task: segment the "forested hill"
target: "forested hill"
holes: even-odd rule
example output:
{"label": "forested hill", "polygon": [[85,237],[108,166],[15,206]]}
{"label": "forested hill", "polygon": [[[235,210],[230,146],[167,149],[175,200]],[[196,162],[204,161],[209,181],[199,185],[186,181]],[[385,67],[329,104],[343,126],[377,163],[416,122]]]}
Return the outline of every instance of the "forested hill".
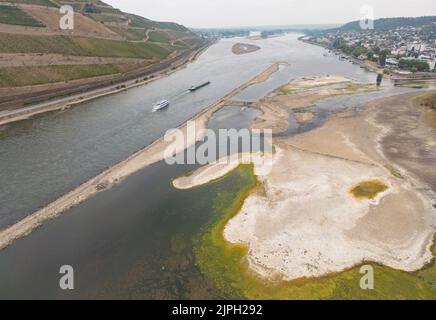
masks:
{"label": "forested hill", "polygon": [[[405,27],[407,26],[414,27],[431,26],[436,28],[436,16],[425,16],[423,17],[409,17],[387,18],[383,18],[374,20],[374,27],[376,31],[384,31],[391,30],[395,29],[399,27]],[[361,30],[360,25],[360,21],[355,21],[348,23],[339,28],[339,30],[344,31]]]}

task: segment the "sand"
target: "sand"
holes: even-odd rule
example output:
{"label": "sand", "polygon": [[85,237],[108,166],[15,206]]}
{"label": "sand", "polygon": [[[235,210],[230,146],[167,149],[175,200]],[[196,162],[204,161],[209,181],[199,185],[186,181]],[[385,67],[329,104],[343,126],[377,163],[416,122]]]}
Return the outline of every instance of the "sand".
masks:
{"label": "sand", "polygon": [[257,51],[261,49],[259,46],[249,44],[237,43],[232,48],[232,52],[236,55],[241,55],[251,53]]}
{"label": "sand", "polygon": [[262,153],[258,152],[256,153],[245,153],[232,155],[219,159],[215,162],[200,168],[191,175],[177,178],[172,183],[175,188],[182,190],[190,189],[204,185],[221,178],[225,176],[242,164],[255,164],[255,175],[262,176],[271,169],[268,169],[273,165],[272,161],[274,160],[273,154],[269,153]]}
{"label": "sand", "polygon": [[[417,93],[382,99],[369,104],[363,114],[350,111],[336,114],[322,127],[302,135],[285,138],[275,138],[274,143],[276,150],[272,172],[259,178],[262,188],[248,197],[239,213],[229,221],[224,231],[224,236],[229,242],[247,245],[249,249],[247,259],[250,268],[262,277],[289,280],[305,277],[317,277],[346,270],[365,261],[376,262],[393,268],[410,272],[419,270],[433,259],[430,249],[435,231],[435,209],[431,206],[436,190],[422,176],[431,177],[435,171],[434,161],[428,161],[428,156],[422,156],[421,148],[425,146],[436,152],[434,144],[428,144],[434,138],[425,130],[426,123],[410,117],[410,113],[418,112],[411,103]],[[235,169],[235,163],[226,167],[213,164],[202,168],[188,177],[175,181],[174,186],[187,188],[207,183],[226,173],[226,169]],[[355,185],[366,180],[379,180],[389,187],[373,199],[357,199],[349,192]],[[405,134],[413,125],[414,140],[401,141],[403,149],[413,153],[414,158],[407,161],[408,167],[386,153],[392,148],[390,140]],[[264,126],[276,127],[279,116],[263,121]]]}
{"label": "sand", "polygon": [[[263,180],[264,193],[251,195],[246,201],[240,213],[230,221],[225,230],[225,236],[230,242],[248,244],[250,249],[248,258],[251,268],[262,276],[270,277],[279,275],[288,280],[304,277],[320,276],[345,270],[365,261],[371,261],[405,271],[414,271],[420,269],[433,258],[430,249],[434,233],[435,211],[432,207],[431,194],[420,191],[426,186],[407,175],[407,171],[403,169],[403,178],[394,176],[388,166],[394,166],[393,159],[387,161],[382,151],[384,147],[379,144],[391,129],[382,128],[382,123],[375,127],[369,120],[375,115],[370,110],[362,115],[337,116],[322,128],[305,135],[276,141],[276,145],[282,148],[281,158],[276,161],[272,173]],[[363,180],[379,179],[390,187],[374,200],[357,200],[348,192],[352,186]],[[427,169],[434,172],[429,163]],[[395,101],[405,101],[403,97]]]}
{"label": "sand", "polygon": [[311,121],[314,119],[315,115],[313,112],[295,112],[294,115],[296,120],[298,124],[303,124]]}
{"label": "sand", "polygon": [[314,115],[311,111],[305,110],[313,106],[317,101],[334,96],[369,92],[378,90],[376,86],[354,83],[352,79],[340,76],[324,75],[326,76],[310,77],[295,80],[277,89],[274,95],[263,98],[257,104],[252,106],[262,110],[262,115],[258,116],[253,127],[255,129],[272,129],[274,134],[285,131],[289,128],[289,120],[291,113],[294,113],[297,123],[304,123],[312,120]]}
{"label": "sand", "polygon": [[[425,199],[405,182],[394,179],[386,169],[378,166],[291,148],[284,146],[281,157],[275,161],[272,173],[263,180],[264,192],[251,195],[246,201],[240,213],[227,224],[224,234],[227,240],[233,243],[247,244],[250,248],[248,258],[251,268],[263,277],[272,277],[280,275],[285,281],[304,277],[322,276],[329,273],[342,271],[364,261],[373,261],[395,268],[407,271],[413,271],[422,268],[432,257],[429,247],[434,231],[432,227],[432,209],[429,201]],[[380,194],[373,200],[359,200],[350,195],[350,188],[360,181],[379,179],[389,186],[388,190]]]}
{"label": "sand", "polygon": [[301,79],[293,81],[282,87],[279,91],[286,91],[288,92],[301,89],[306,89],[324,86],[343,83],[347,83],[352,82],[352,79],[346,77],[340,76],[333,76],[327,75],[325,76],[309,77],[305,77]]}

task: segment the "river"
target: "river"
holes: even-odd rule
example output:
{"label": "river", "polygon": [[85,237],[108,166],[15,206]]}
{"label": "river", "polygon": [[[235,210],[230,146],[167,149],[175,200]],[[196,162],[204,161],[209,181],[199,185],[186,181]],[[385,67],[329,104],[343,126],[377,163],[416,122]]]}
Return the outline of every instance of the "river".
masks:
{"label": "river", "polygon": [[[266,82],[251,87],[238,95],[238,99],[253,101],[262,97],[280,85],[299,77],[329,74],[347,76],[362,82],[375,83],[376,76],[348,62],[341,61],[334,55],[325,55],[325,49],[298,41],[298,34],[290,34],[283,37],[254,41],[234,38],[219,41],[184,69],[148,85],[110,96],[94,100],[73,108],[41,115],[35,118],[0,127],[0,229],[13,224],[38,208],[42,207],[162,136],[166,130],[177,126],[259,73],[276,61],[288,62]],[[188,172],[197,166],[169,166],[164,163],[158,163],[133,175],[116,187],[100,194],[71,210],[0,252],[0,298],[220,298],[227,297],[197,271],[192,250],[192,240],[201,229],[216,213],[212,199],[223,190],[232,190],[236,193],[243,179],[235,173],[217,184],[183,192],[170,187],[172,178]],[[341,107],[354,105],[380,96],[403,92],[410,89],[395,88],[385,80],[383,93],[344,97],[326,100],[314,107],[322,111],[312,124],[304,129],[292,127],[286,134],[309,130],[325,121],[333,105]],[[236,108],[224,108],[211,119],[210,126],[215,129],[227,127],[247,128],[255,114],[251,111],[242,116]],[[59,269],[61,265],[72,265],[75,269],[76,289],[68,292],[58,289]],[[232,45],[241,41],[258,45],[263,49],[253,53],[239,56],[232,54]],[[163,98],[169,99],[172,105],[163,112],[152,113],[152,104]],[[198,84],[207,80],[212,84],[192,94],[187,91],[191,84]]]}

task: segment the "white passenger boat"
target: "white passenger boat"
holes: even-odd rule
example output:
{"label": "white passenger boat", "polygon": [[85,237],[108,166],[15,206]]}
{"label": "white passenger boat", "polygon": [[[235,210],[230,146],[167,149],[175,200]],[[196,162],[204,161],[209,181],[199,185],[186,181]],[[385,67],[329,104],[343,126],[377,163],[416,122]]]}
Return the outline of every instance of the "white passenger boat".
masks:
{"label": "white passenger boat", "polygon": [[163,109],[169,106],[169,104],[170,104],[168,100],[162,100],[158,102],[153,106],[153,111],[158,111]]}

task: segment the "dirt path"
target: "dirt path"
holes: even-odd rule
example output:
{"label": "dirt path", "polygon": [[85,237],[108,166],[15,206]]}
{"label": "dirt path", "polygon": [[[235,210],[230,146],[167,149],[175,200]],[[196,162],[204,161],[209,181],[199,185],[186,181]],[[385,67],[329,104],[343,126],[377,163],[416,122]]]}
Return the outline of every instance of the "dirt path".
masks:
{"label": "dirt path", "polygon": [[72,56],[56,54],[0,54],[0,67],[11,67],[34,66],[61,65],[79,65],[112,64],[119,64],[131,63],[136,64],[153,61],[151,58],[150,60],[131,58],[123,58],[101,57],[90,57]]}

